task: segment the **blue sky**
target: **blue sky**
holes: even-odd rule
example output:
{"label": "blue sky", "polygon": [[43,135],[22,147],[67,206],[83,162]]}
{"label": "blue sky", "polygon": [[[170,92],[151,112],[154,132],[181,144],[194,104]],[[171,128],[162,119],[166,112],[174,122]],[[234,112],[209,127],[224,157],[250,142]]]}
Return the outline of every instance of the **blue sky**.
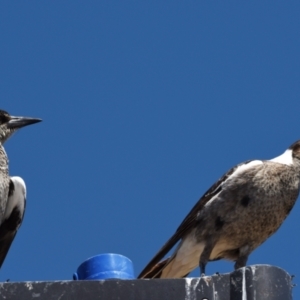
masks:
{"label": "blue sky", "polygon": [[[255,158],[268,159],[279,155],[292,143],[300,138],[299,114],[300,110],[300,3],[272,1],[244,3],[236,1],[217,2],[191,1],[13,1],[0,3],[0,90],[1,108],[15,115],[23,115],[42,118],[44,122],[22,129],[5,145],[10,161],[10,174],[24,177],[28,191],[27,208],[24,221],[0,272],[0,281],[9,278],[13,281],[71,279],[73,273],[81,262],[93,255],[109,252],[124,254],[133,260],[136,275],[171,235],[198,199],[229,168],[242,161]],[[249,264],[270,264],[279,266],[296,276],[295,282],[299,284],[300,272],[299,250],[299,204],[298,202],[280,230],[250,256]],[[234,264],[227,262],[215,262],[208,265],[207,273],[232,271]],[[300,290],[297,286],[294,291],[295,300],[300,297]],[[198,277],[199,269],[191,274]]]}

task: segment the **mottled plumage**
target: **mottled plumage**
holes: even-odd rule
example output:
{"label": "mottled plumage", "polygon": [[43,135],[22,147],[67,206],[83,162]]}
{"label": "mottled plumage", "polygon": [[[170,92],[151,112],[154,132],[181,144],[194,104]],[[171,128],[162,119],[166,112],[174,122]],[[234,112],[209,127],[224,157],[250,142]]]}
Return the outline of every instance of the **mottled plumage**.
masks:
{"label": "mottled plumage", "polygon": [[[248,161],[238,165],[230,170],[213,185],[195,205],[174,234],[142,271],[138,278],[175,278],[184,277],[199,265],[201,273],[205,274],[205,267],[208,261],[223,259],[235,260],[235,269],[245,266],[250,253],[261,244],[278,229],[294,205],[299,193],[300,181],[300,141],[297,141],[280,156],[271,160],[258,160]],[[160,261],[178,241],[179,243],[173,255],[165,260]]]}
{"label": "mottled plumage", "polygon": [[10,116],[6,111],[0,110],[0,267],[1,267],[17,231],[21,224],[24,215],[26,200],[26,187],[24,181],[19,177],[10,177],[8,170],[8,159],[3,145],[14,132],[22,127],[42,121],[39,119],[35,119],[31,118]]}

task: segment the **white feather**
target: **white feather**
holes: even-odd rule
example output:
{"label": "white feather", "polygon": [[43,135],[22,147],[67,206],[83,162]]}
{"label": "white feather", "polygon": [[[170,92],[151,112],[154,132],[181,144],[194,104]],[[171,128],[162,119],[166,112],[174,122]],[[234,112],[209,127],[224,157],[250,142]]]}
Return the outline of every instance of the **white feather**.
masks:
{"label": "white feather", "polygon": [[263,164],[263,161],[259,160],[254,160],[246,164],[243,164],[239,166],[238,167],[228,178],[227,180],[231,179],[231,178],[239,175],[249,169],[253,168],[253,167],[258,165]]}
{"label": "white feather", "polygon": [[[248,163],[243,164],[237,167],[237,168],[226,180],[221,183],[220,182],[220,187],[221,186],[226,182],[234,177],[239,175],[249,169],[253,168],[253,167],[258,165],[263,164],[263,161],[259,160],[254,160]],[[218,196],[221,191],[220,192],[212,197],[205,205],[205,206],[209,206]],[[218,188],[217,186],[216,190]]]}
{"label": "white feather", "polygon": [[18,177],[11,177],[12,182],[13,180],[14,186],[14,190],[12,194],[8,198],[7,204],[5,212],[4,219],[10,218],[9,217],[16,206],[20,211],[21,215],[23,215],[25,207],[26,191],[26,187],[25,183],[22,178]]}
{"label": "white feather", "polygon": [[270,161],[279,163],[287,165],[292,165],[293,163],[292,150],[289,149],[284,152],[284,153],[279,156],[272,159]]}

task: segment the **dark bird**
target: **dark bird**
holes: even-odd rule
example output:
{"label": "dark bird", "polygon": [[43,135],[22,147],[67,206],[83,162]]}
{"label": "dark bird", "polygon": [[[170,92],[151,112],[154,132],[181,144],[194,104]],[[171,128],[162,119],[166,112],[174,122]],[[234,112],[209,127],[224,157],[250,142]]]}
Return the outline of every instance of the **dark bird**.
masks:
{"label": "dark bird", "polygon": [[[143,270],[138,278],[180,278],[186,276],[199,265],[201,274],[204,275],[207,262],[222,259],[227,259],[235,262],[235,270],[245,266],[251,252],[277,231],[293,207],[299,194],[300,180],[300,141],[296,141],[282,155],[270,160],[249,160],[234,167],[225,174],[201,197],[180,225],[174,234],[159,251]],[[163,260],[165,255],[178,243],[173,255]]]}
{"label": "dark bird", "polygon": [[41,119],[10,116],[6,111],[0,110],[0,267],[1,267],[13,240],[22,222],[24,215],[26,200],[26,187],[22,178],[18,177],[10,177],[8,170],[8,159],[3,145],[10,136],[19,129],[25,126],[36,123],[41,121]]}

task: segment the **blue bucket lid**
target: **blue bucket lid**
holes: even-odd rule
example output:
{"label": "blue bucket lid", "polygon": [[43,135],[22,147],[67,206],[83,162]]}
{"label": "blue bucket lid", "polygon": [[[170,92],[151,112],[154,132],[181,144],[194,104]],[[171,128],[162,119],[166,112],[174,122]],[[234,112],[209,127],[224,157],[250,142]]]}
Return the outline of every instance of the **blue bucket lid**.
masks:
{"label": "blue bucket lid", "polygon": [[73,274],[73,280],[88,280],[107,279],[111,278],[126,279],[135,279],[134,274],[132,261],[128,258],[124,256],[119,254],[109,253],[104,253],[89,258],[85,261],[78,267],[77,272]]}

